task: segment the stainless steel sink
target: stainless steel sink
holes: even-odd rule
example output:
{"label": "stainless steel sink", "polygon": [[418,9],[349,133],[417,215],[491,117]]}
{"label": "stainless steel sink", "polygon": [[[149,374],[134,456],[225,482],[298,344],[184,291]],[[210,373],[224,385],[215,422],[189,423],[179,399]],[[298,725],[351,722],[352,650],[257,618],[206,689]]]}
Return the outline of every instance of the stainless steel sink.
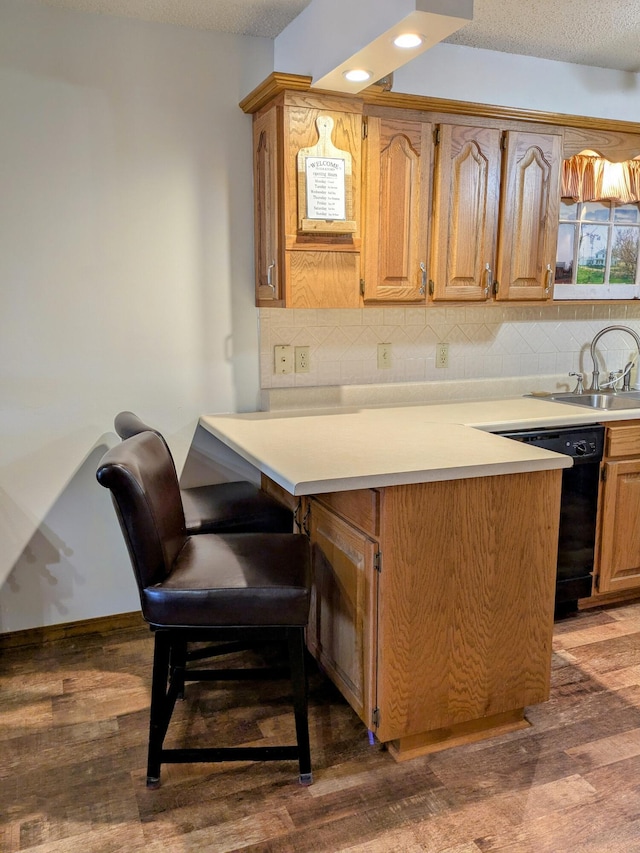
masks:
{"label": "stainless steel sink", "polygon": [[550,395],[544,399],[572,405],[576,405],[601,410],[611,410],[640,409],[640,392],[601,392],[586,392],[582,394],[568,393]]}

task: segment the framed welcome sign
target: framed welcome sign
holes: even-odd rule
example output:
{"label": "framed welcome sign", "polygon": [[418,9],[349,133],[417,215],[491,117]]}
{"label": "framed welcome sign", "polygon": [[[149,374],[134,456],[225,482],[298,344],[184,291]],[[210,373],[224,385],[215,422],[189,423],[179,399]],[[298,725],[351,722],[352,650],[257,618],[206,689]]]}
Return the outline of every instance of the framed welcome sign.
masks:
{"label": "framed welcome sign", "polygon": [[347,151],[338,149],[332,142],[333,118],[327,115],[320,115],[317,119],[318,141],[315,145],[300,149],[297,156],[298,186],[298,226],[301,231],[316,233],[338,233],[347,234],[357,231],[356,223],[353,219],[352,164],[352,155]]}

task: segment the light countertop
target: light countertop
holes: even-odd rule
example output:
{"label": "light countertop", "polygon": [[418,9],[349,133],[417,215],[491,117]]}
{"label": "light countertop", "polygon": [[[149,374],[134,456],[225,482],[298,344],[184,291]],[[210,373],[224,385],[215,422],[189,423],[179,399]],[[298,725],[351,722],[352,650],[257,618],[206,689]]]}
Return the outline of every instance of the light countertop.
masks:
{"label": "light countertop", "polygon": [[507,399],[369,408],[336,408],[323,410],[211,415],[202,416],[200,423],[223,446],[227,454],[229,449],[295,496],[307,494],[563,468],[572,465],[569,457],[491,434],[498,431],[600,423],[605,421],[634,419],[634,410],[606,412],[529,397]]}

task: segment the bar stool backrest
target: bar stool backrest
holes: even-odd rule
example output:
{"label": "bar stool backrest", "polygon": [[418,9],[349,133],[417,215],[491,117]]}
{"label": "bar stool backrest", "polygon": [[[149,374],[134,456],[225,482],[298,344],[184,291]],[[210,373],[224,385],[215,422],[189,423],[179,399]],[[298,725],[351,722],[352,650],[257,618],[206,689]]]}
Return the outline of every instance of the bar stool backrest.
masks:
{"label": "bar stool backrest", "polygon": [[140,591],[164,580],[170,572],[177,556],[186,540],[185,520],[175,468],[169,451],[163,439],[154,432],[145,431],[124,440],[106,453],[97,472],[98,481],[111,492],[118,519],[128,548],[134,572]]}

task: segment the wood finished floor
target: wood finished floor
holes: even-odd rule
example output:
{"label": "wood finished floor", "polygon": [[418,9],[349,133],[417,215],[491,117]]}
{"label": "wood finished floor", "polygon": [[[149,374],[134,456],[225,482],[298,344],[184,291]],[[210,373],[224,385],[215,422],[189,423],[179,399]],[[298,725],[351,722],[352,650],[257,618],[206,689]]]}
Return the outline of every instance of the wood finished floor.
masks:
{"label": "wood finished floor", "polygon": [[[239,849],[247,853],[378,853],[382,851],[448,853],[598,853],[640,851],[640,603],[606,610],[585,612],[555,625],[552,699],[527,711],[532,727],[494,740],[455,748],[398,765],[379,745],[370,745],[364,727],[329,683],[317,671],[312,672],[310,717],[315,784],[308,788],[299,787],[294,763],[165,766],[160,790],[145,789],[145,768],[151,639],[145,626],[0,652],[0,852],[159,853],[230,853]],[[227,743],[289,738],[292,722],[287,703],[271,685],[261,685],[259,710],[244,707],[243,701],[259,698],[248,685],[217,687],[193,684],[179,710],[180,724],[193,738],[220,735]]]}

